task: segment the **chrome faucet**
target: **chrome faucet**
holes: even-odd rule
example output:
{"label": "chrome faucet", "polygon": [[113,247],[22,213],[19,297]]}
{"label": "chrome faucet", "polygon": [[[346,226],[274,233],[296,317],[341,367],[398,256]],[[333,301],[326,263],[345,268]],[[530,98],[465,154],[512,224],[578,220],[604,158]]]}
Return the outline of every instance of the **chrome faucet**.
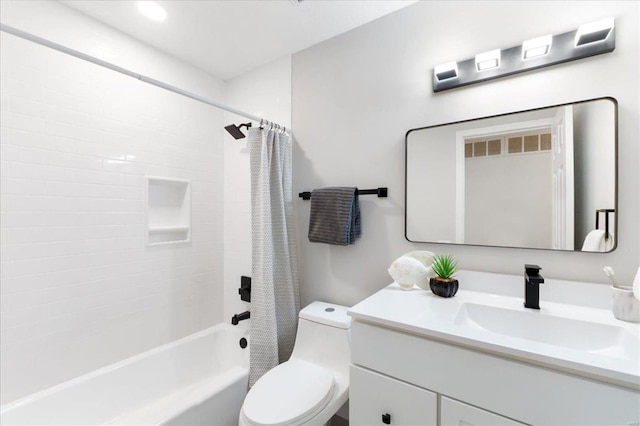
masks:
{"label": "chrome faucet", "polygon": [[544,283],[544,278],[538,272],[542,269],[537,265],[525,264],[524,281],[524,293],[525,297],[524,306],[527,308],[536,309],[540,309],[539,304],[539,284]]}

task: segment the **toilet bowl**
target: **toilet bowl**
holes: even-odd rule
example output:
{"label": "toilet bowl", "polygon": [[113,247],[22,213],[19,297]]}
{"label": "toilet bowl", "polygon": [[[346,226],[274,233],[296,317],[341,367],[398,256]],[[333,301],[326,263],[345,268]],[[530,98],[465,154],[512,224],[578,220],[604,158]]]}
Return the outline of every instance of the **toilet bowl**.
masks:
{"label": "toilet bowl", "polygon": [[258,380],[247,394],[239,416],[239,426],[264,426],[319,425],[326,424],[348,399],[350,352],[350,332],[351,320],[347,313],[347,307],[323,302],[314,302],[300,311],[295,345],[290,359],[269,371]]}

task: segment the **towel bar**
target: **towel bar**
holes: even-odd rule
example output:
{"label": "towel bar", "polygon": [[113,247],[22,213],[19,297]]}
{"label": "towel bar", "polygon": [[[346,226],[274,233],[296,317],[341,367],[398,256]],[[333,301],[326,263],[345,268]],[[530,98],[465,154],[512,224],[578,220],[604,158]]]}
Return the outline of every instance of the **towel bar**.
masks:
{"label": "towel bar", "polygon": [[615,209],[597,209],[596,211],[595,224],[595,229],[599,229],[599,214],[604,212],[605,216],[605,240],[609,238],[609,213],[615,213]]}
{"label": "towel bar", "polygon": [[[386,198],[388,195],[388,187],[380,187],[373,189],[357,189],[358,195],[370,195],[374,194],[381,198]],[[304,200],[310,200],[311,196],[311,192],[307,191],[298,194],[298,196]]]}

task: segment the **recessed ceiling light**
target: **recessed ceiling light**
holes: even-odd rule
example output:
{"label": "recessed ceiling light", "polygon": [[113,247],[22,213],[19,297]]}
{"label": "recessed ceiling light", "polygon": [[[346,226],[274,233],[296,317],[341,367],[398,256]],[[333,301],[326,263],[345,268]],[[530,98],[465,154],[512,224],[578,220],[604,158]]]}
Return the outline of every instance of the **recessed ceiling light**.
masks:
{"label": "recessed ceiling light", "polygon": [[157,3],[153,1],[138,1],[137,7],[140,13],[149,19],[160,22],[164,21],[167,17],[167,13],[165,9]]}

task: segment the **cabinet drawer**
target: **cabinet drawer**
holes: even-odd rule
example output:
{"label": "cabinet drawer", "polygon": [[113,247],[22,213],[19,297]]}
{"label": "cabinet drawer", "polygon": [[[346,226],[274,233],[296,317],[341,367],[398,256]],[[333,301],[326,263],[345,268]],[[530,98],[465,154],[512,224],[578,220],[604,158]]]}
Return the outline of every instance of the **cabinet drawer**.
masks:
{"label": "cabinet drawer", "polygon": [[441,397],[441,426],[457,426],[461,425],[470,426],[524,426],[524,424],[515,421],[466,404],[461,402],[450,399],[446,397]]}
{"label": "cabinet drawer", "polygon": [[355,366],[351,366],[350,373],[350,380],[349,423],[353,426],[373,426],[389,424],[407,426],[414,425],[429,426],[437,424],[437,397],[435,393],[408,384]]}

